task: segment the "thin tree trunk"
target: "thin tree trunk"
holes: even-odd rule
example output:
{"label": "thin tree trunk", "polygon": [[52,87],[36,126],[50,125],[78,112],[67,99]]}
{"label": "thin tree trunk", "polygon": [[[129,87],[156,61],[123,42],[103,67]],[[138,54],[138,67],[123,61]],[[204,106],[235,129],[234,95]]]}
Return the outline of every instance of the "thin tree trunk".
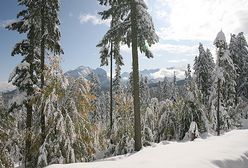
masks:
{"label": "thin tree trunk", "polygon": [[[44,45],[45,41],[44,37],[45,29],[45,17],[44,19],[45,14],[44,11],[45,1],[43,0],[42,3],[41,16],[42,14],[41,23],[41,39],[42,37],[41,42],[41,59],[40,57],[41,61],[41,91],[43,91],[45,83],[44,77],[45,65],[45,43]],[[41,133],[42,143],[44,142],[46,133],[45,128],[45,116],[44,109],[44,105],[42,102],[41,106],[41,110],[40,114],[41,118]]]}
{"label": "thin tree trunk", "polygon": [[219,137],[220,133],[220,79],[218,79],[218,84],[217,88],[218,86],[217,91],[217,134]]}
{"label": "thin tree trunk", "polygon": [[134,108],[134,131],[135,137],[134,135],[135,145],[135,151],[139,151],[140,150],[142,146],[141,139],[141,130],[140,113],[140,109],[139,90],[139,72],[138,57],[138,53],[137,46],[138,48],[137,41],[137,29],[136,10],[136,5],[134,0],[131,3],[131,20],[132,38],[132,57],[133,75],[133,90]]}
{"label": "thin tree trunk", "polygon": [[112,132],[113,126],[113,86],[112,88],[113,80],[113,73],[112,75],[113,71],[113,48],[112,43],[111,41],[111,45],[110,58],[110,133]]}
{"label": "thin tree trunk", "polygon": [[32,159],[31,150],[31,140],[32,136],[31,132],[32,122],[32,105],[30,100],[28,103],[27,101],[26,107],[27,111],[26,126],[26,131],[25,148],[26,152],[25,153],[26,157],[25,155],[25,167],[30,167],[30,163]]}

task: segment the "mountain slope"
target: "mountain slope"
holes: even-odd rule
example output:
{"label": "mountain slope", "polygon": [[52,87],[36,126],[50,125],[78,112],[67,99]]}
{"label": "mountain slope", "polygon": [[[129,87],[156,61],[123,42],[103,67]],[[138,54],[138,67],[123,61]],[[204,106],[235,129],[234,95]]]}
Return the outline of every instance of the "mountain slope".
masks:
{"label": "mountain slope", "polygon": [[80,78],[84,78],[88,80],[91,80],[91,75],[93,74],[98,77],[98,78],[100,82],[101,87],[103,88],[107,88],[109,85],[109,80],[107,74],[107,72],[101,68],[93,69],[88,67],[82,66],[79,67],[74,70],[71,70],[65,73],[66,76],[76,79],[82,77]]}
{"label": "mountain slope", "polygon": [[152,147],[147,147],[143,149],[139,152],[129,155],[124,156],[120,156],[107,159],[90,163],[80,163],[64,165],[53,165],[46,167],[49,168],[115,168],[183,168],[248,168],[248,130],[235,130],[218,137],[216,136],[211,136],[205,139],[197,139],[192,142],[164,142],[157,144]]}

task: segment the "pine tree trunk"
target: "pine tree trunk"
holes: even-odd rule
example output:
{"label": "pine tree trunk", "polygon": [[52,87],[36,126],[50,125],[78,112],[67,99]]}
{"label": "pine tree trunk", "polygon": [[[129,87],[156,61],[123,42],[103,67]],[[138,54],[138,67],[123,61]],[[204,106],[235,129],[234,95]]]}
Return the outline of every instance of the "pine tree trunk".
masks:
{"label": "pine tree trunk", "polygon": [[28,103],[27,101],[26,108],[27,112],[26,125],[26,131],[25,148],[26,152],[25,153],[25,167],[30,167],[30,163],[32,159],[31,150],[31,140],[32,136],[31,132],[32,122],[32,105],[30,100]]}
{"label": "pine tree trunk", "polygon": [[[41,61],[41,91],[45,91],[43,90],[44,88],[45,82],[44,78],[45,66],[45,40],[43,34],[44,36],[45,30],[45,17],[44,19],[45,14],[44,11],[45,1],[43,0],[42,3],[41,16],[42,14],[41,23],[41,39],[42,37],[41,42],[41,59],[40,57]],[[40,114],[41,118],[41,133],[42,143],[44,142],[46,134],[45,131],[45,117],[44,108],[44,104],[41,105],[41,110]]]}
{"label": "pine tree trunk", "polygon": [[[25,149],[25,166],[27,167],[31,167],[32,155],[31,155],[32,137],[32,122],[33,104],[33,100],[30,98],[25,104],[27,112],[26,121],[26,130]],[[33,22],[30,30],[31,32],[30,43],[31,47],[30,48],[30,53],[27,57],[27,61],[30,62],[30,68],[29,72],[31,80],[34,81],[34,63],[33,65],[34,59],[34,45],[33,47],[34,41],[34,36],[32,36],[34,32],[33,31],[34,29]],[[27,93],[28,97],[32,97],[34,93],[34,90],[33,85],[27,85]]]}
{"label": "pine tree trunk", "polygon": [[238,103],[238,88],[236,86],[235,91],[236,91],[235,94],[235,107],[237,107]]}
{"label": "pine tree trunk", "polygon": [[218,79],[218,84],[217,88],[218,86],[217,91],[217,134],[219,137],[220,133],[220,79]]}
{"label": "pine tree trunk", "polygon": [[113,76],[112,72],[113,74],[113,48],[112,43],[111,41],[111,45],[110,58],[110,134],[112,133],[113,125],[113,89],[112,85],[113,83],[113,79],[112,74]]}
{"label": "pine tree trunk", "polygon": [[134,135],[135,145],[135,151],[139,151],[140,150],[142,146],[141,139],[141,132],[140,113],[140,109],[139,90],[139,71],[138,58],[137,31],[136,9],[136,7],[135,0],[133,0],[131,3],[131,20],[132,38],[132,57],[133,75],[133,90],[134,108],[134,131],[135,137]]}

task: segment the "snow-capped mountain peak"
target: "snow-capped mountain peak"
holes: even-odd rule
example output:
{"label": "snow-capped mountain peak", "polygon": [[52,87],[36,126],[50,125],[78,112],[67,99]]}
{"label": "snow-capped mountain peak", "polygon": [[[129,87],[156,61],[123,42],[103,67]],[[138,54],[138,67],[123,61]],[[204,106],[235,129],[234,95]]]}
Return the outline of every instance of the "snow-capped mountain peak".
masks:
{"label": "snow-capped mountain peak", "polygon": [[156,72],[152,73],[151,76],[155,79],[163,79],[165,77],[169,78],[173,78],[174,74],[174,72],[178,80],[179,79],[184,79],[185,77],[185,70],[168,68],[162,68],[160,69]]}

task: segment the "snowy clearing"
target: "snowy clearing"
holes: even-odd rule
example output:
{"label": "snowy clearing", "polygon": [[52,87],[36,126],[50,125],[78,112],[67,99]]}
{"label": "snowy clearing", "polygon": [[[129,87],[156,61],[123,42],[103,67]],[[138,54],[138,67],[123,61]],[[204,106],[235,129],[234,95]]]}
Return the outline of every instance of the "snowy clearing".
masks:
{"label": "snowy clearing", "polygon": [[219,137],[215,136],[211,136],[206,139],[199,139],[199,138],[192,142],[162,142],[151,147],[147,147],[143,149],[139,152],[129,155],[110,158],[104,160],[87,163],[80,163],[64,165],[51,165],[46,168],[50,168],[117,168],[248,168],[248,130],[234,130],[223,135]]}

